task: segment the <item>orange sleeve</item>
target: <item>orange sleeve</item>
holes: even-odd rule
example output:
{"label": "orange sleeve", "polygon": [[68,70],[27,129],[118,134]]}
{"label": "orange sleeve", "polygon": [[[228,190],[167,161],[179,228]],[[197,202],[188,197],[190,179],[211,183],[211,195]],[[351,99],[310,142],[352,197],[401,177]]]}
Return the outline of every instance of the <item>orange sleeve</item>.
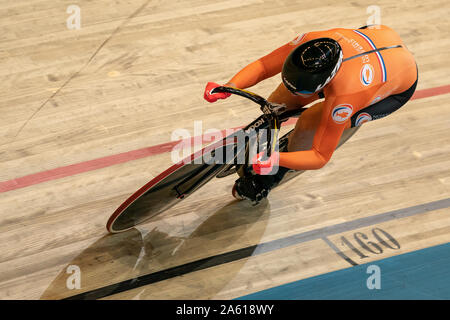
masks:
{"label": "orange sleeve", "polygon": [[[348,126],[353,110],[355,110],[351,104],[342,100],[331,97],[325,101],[320,123],[314,137],[312,148],[311,150],[291,152],[280,152],[279,165],[288,168],[296,170],[312,170],[322,168],[330,159],[339,142],[343,132]],[[337,118],[339,123],[335,121],[336,115],[333,118],[333,111],[342,109],[343,111],[334,112],[341,115],[344,118]],[[341,119],[347,119],[344,121]]]}
{"label": "orange sleeve", "polygon": [[285,60],[292,50],[305,41],[305,35],[302,36],[286,44],[263,57],[249,64],[236,74],[228,83],[238,88],[245,89],[254,85],[281,72]]}
{"label": "orange sleeve", "polygon": [[236,88],[245,89],[254,85],[267,78],[266,74],[266,70],[264,64],[259,60],[253,62],[245,67],[234,76],[228,83]]}

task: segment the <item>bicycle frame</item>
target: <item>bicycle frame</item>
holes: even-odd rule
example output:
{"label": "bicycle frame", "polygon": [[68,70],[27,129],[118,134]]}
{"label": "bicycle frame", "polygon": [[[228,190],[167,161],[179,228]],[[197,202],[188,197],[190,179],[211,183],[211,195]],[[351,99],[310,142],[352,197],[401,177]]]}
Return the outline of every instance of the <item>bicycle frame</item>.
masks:
{"label": "bicycle frame", "polygon": [[[300,115],[305,109],[301,109],[281,112],[282,106],[270,103],[263,98],[253,93],[235,88],[219,87],[217,91],[233,93],[247,98],[259,104],[264,114],[259,117],[243,128],[223,139],[213,143],[178,163],[173,165],[153,179],[134,193],[116,209],[107,222],[107,230],[112,233],[123,232],[158,215],[171,207],[194,192],[213,178],[218,177],[223,173],[223,177],[237,171],[225,171],[235,166],[245,172],[250,168],[248,156],[248,141],[240,147],[235,141],[236,136],[243,132],[250,137],[257,136],[260,130],[270,128],[278,132],[281,123],[291,117]],[[221,163],[208,163],[204,161],[206,154],[214,158],[219,149],[226,157],[226,161]],[[267,147],[272,149],[277,141],[277,134],[269,137]],[[243,164],[235,163],[237,158],[245,150],[245,160]],[[234,153],[229,156],[226,151]]]}
{"label": "bicycle frame", "polygon": [[[282,110],[280,105],[272,103],[260,96],[245,90],[229,87],[222,86],[214,89],[211,93],[220,92],[226,92],[242,96],[260,105],[260,107],[264,114],[259,117],[245,127],[239,132],[244,132],[250,137],[258,135],[258,131],[267,129],[267,156],[270,157],[272,151],[275,150],[275,147],[278,142],[278,134],[281,123],[286,121],[290,118],[300,116],[302,112],[307,109],[303,108],[279,112]],[[249,142],[246,142],[243,150],[234,149],[236,155],[232,161],[228,161],[226,167],[215,177],[221,178],[237,172],[241,175],[246,174],[249,170],[250,161],[249,156]],[[241,164],[237,163],[236,159],[239,158],[240,154],[245,149],[245,163]],[[236,135],[236,133],[224,139],[228,139]],[[287,135],[281,139],[287,141]],[[272,130],[275,134],[272,138],[271,134]],[[235,165],[236,169],[232,170]]]}

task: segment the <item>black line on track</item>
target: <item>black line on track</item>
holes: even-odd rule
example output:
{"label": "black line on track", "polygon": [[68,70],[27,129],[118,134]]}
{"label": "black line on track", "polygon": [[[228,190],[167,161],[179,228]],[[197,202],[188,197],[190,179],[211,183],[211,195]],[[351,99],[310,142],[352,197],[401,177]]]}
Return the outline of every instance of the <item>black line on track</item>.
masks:
{"label": "black line on track", "polygon": [[195,261],[182,265],[160,271],[117,283],[73,296],[63,299],[64,300],[88,300],[97,299],[133,289],[165,280],[197,271],[239,260],[251,256],[257,245],[244,248],[218,255]]}
{"label": "black line on track", "polygon": [[85,300],[98,299],[158,282],[227,263],[273,251],[306,242],[319,239],[323,239],[329,236],[384,222],[450,207],[450,198],[440,200],[379,214],[313,230],[283,238],[243,248],[237,250],[195,261],[189,263],[124,281],[75,295],[64,299],[77,300]]}

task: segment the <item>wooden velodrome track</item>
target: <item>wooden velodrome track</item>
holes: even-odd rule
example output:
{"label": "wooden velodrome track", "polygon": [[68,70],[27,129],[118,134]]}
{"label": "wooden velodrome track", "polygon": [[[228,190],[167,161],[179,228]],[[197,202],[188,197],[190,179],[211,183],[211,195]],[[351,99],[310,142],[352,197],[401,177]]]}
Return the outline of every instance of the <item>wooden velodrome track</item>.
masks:
{"label": "wooden velodrome track", "polygon": [[[59,299],[86,293],[82,298],[133,299],[231,299],[286,283],[449,242],[450,238],[450,94],[450,6],[447,0],[413,1],[376,1],[381,10],[381,22],[395,29],[416,57],[420,75],[417,95],[406,106],[387,118],[367,124],[335,154],[331,162],[320,171],[310,171],[272,192],[269,200],[256,207],[233,199],[230,192],[235,176],[216,180],[154,221],[122,234],[108,235],[104,227],[108,217],[130,194],[170,165],[171,133],[181,127],[193,131],[194,121],[203,120],[203,129],[225,129],[244,125],[260,114],[255,105],[236,96],[211,105],[203,100],[203,88],[208,81],[225,82],[244,66],[306,31],[338,27],[355,28],[366,24],[368,3],[364,1],[221,1],[191,0],[178,1],[140,0],[95,1],[3,0],[0,4],[0,109],[0,299]],[[399,246],[389,239],[390,248],[368,251],[355,240],[354,235],[361,232],[374,242],[373,229],[389,234]],[[81,7],[81,30],[70,30],[66,27],[67,7],[72,4]],[[81,289],[67,289],[68,267],[76,265],[81,270]],[[250,89],[267,97],[281,80],[276,76]],[[343,239],[348,239],[363,256],[350,248]],[[127,281],[136,278],[142,280],[138,284]]]}

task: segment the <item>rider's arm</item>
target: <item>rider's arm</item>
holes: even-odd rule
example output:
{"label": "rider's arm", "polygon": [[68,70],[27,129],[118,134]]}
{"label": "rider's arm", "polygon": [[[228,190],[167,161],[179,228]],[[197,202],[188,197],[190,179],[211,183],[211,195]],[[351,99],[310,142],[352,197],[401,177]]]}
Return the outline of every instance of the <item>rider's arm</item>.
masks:
{"label": "rider's arm", "polygon": [[291,51],[302,43],[306,41],[307,36],[304,35],[286,44],[263,57],[249,64],[236,74],[227,84],[228,85],[243,89],[248,88],[256,84],[281,72],[285,60]]}
{"label": "rider's arm", "polygon": [[281,152],[280,154],[279,165],[288,168],[296,170],[312,170],[322,168],[330,159],[339,142],[343,132],[346,128],[350,127],[350,114],[347,115],[348,119],[343,123],[338,123],[333,120],[332,111],[339,105],[349,103],[346,101],[341,99],[331,98],[322,102],[324,105],[320,123],[314,137],[312,148],[310,150],[291,152]]}

